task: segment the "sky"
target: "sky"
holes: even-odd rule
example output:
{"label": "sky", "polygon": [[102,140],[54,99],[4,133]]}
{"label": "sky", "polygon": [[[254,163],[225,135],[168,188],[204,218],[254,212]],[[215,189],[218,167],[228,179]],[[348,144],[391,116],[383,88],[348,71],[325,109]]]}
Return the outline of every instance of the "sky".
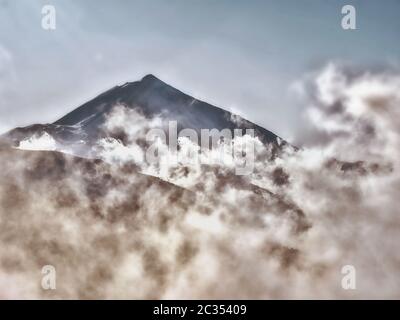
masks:
{"label": "sky", "polygon": [[[150,73],[173,86],[197,98],[235,112],[291,141],[302,127],[302,112],[304,108],[297,100],[291,89],[306,74],[320,68],[331,61],[338,61],[365,68],[399,68],[400,52],[400,0],[345,0],[262,0],[124,0],[0,0],[0,133],[23,125],[52,122],[99,94],[116,85],[137,80]],[[341,26],[341,7],[350,3],[356,8],[357,30],[344,30]],[[48,3],[56,8],[56,30],[44,30],[41,25],[42,7]]]}

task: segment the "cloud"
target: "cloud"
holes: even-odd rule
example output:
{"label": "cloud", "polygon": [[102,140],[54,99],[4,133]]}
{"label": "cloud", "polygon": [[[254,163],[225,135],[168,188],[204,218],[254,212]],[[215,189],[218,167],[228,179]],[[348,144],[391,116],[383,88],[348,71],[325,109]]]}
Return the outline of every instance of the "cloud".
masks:
{"label": "cloud", "polygon": [[45,132],[39,135],[34,135],[31,137],[21,141],[18,147],[23,150],[57,150],[57,144],[53,137],[51,136],[46,132]]}
{"label": "cloud", "polygon": [[[0,283],[11,282],[1,292],[2,296],[20,298],[328,298],[399,298],[399,293],[398,214],[400,139],[399,113],[400,97],[400,75],[386,72],[375,73],[367,72],[355,74],[335,65],[330,65],[298,85],[307,103],[307,114],[315,135],[303,149],[284,148],[279,156],[271,157],[271,148],[256,144],[253,175],[235,176],[233,164],[209,162],[173,163],[166,161],[159,167],[148,165],[144,156],[147,147],[145,137],[147,130],[162,125],[160,118],[148,119],[134,111],[118,106],[110,116],[104,129],[109,134],[94,150],[103,160],[83,159],[60,153],[0,148],[3,169],[0,173]],[[41,267],[47,264],[55,265],[58,274],[57,291],[43,291],[40,287]],[[341,268],[349,264],[356,268],[357,290],[343,290],[341,286]],[[189,140],[183,140],[184,146],[179,151],[194,147]],[[212,150],[202,156],[210,159]]]}

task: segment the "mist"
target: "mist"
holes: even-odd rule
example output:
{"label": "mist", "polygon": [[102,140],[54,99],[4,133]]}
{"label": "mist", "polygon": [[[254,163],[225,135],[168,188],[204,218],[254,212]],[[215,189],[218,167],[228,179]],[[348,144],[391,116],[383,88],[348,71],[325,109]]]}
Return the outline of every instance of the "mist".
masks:
{"label": "mist", "polygon": [[[272,155],[272,149],[254,138],[255,151],[254,170],[250,175],[236,176],[234,158],[230,165],[210,162],[148,164],[144,155],[148,146],[143,141],[146,132],[160,124],[159,118],[145,119],[143,115],[119,106],[109,116],[103,129],[110,134],[93,148],[93,158],[85,159],[57,150],[57,146],[32,139],[23,143],[16,149],[3,144],[0,150],[3,169],[0,174],[0,297],[4,298],[171,299],[219,299],[380,298],[399,299],[399,218],[398,214],[400,141],[399,109],[400,101],[400,75],[392,72],[366,70],[355,73],[333,63],[298,82],[296,89],[310,125],[310,132],[299,138],[305,146],[299,149],[286,145],[278,155]],[[46,291],[41,288],[41,267],[52,264],[57,270],[57,289]],[[343,290],[341,268],[346,265],[354,266],[357,276],[357,290]],[[196,147],[182,139],[180,151]],[[114,132],[125,128],[123,139]],[[211,157],[212,150],[201,154],[207,158]]]}

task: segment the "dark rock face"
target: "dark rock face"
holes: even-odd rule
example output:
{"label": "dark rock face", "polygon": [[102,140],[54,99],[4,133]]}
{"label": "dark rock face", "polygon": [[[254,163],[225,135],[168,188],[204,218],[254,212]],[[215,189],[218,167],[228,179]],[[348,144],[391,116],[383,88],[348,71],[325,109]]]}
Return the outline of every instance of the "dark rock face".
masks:
{"label": "dark rock face", "polygon": [[112,108],[118,104],[131,108],[135,108],[148,118],[159,116],[166,121],[177,121],[178,129],[189,128],[200,132],[201,129],[231,129],[253,129],[262,142],[278,145],[278,137],[271,132],[253,123],[234,115],[227,111],[196,99],[170,86],[152,75],[147,75],[140,81],[127,83],[121,86],[117,86],[107,91],[79,107],[52,124],[40,125],[35,125],[23,128],[16,128],[6,135],[15,141],[19,141],[36,133],[46,132],[50,134],[56,139],[65,142],[92,141],[101,135],[101,127]]}

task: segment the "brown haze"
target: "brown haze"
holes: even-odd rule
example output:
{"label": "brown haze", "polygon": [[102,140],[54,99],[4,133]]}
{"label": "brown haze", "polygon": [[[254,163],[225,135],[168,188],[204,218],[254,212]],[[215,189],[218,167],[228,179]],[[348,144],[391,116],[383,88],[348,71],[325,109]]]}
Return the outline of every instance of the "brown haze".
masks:
{"label": "brown haze", "polygon": [[[100,141],[94,151],[100,159],[84,159],[53,151],[30,151],[11,148],[5,144],[0,147],[1,166],[0,179],[0,298],[158,298],[400,298],[400,257],[398,246],[400,239],[400,214],[397,202],[400,196],[400,76],[389,73],[348,75],[337,67],[330,65],[317,75],[296,86],[309,106],[307,114],[313,127],[312,134],[306,137],[309,147],[295,151],[288,146],[279,157],[271,156],[269,148],[256,141],[257,156],[253,175],[236,177],[232,166],[209,163],[153,167],[145,163],[143,142],[145,131],[156,125],[158,121],[144,121],[140,114],[117,107],[104,128],[114,137]],[[57,289],[45,291],[41,287],[43,265],[53,265],[57,272]],[[345,290],[341,288],[342,267],[349,264],[356,268],[357,290]],[[120,139],[114,138],[117,129]]]}

